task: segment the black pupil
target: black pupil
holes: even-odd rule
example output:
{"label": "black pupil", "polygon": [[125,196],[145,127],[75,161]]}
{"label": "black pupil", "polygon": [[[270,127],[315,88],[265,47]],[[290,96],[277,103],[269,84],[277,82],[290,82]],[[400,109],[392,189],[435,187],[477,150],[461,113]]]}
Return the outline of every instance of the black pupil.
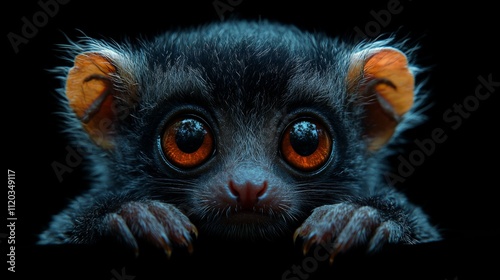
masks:
{"label": "black pupil", "polygon": [[309,156],[315,152],[319,144],[319,137],[316,125],[308,121],[299,121],[293,125],[290,131],[290,143],[295,152],[301,156]]}
{"label": "black pupil", "polygon": [[205,136],[207,132],[203,124],[195,119],[186,119],[179,122],[178,125],[175,137],[176,144],[181,151],[185,153],[191,153],[195,152],[200,148],[204,141]]}

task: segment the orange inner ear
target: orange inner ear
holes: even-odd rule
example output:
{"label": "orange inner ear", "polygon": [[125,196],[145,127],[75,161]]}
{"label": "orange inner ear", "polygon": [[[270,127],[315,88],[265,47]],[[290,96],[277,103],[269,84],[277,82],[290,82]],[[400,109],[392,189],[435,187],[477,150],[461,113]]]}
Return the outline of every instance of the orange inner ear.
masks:
{"label": "orange inner ear", "polygon": [[[403,115],[410,110],[413,104],[414,86],[414,77],[409,68],[406,56],[397,49],[389,48],[376,48],[356,54],[352,57],[352,62],[348,74],[348,81],[349,91],[354,94],[375,93],[373,97],[369,96],[370,103],[365,105],[366,113],[365,123],[366,129],[365,133],[369,139],[369,150],[377,150],[387,143],[392,136],[398,123]],[[370,88],[369,83],[375,82],[374,86]],[[379,83],[376,81],[386,81]]]}
{"label": "orange inner ear", "polygon": [[379,85],[375,89],[379,98],[383,98],[387,102],[395,115],[399,118],[409,111],[413,104],[414,86],[414,77],[408,67],[408,62],[406,56],[398,50],[388,48],[386,49],[381,49],[370,57],[364,66],[364,70],[365,76],[385,79],[390,81],[395,87],[391,87],[383,84]]}
{"label": "orange inner ear", "polygon": [[70,106],[82,122],[85,128],[95,142],[102,147],[108,148],[112,146],[110,137],[111,135],[110,127],[114,119],[114,115],[112,110],[113,102],[113,92],[112,75],[116,72],[116,68],[111,64],[109,60],[98,54],[94,53],[79,54],[75,59],[74,65],[69,71],[66,82],[66,93]]}

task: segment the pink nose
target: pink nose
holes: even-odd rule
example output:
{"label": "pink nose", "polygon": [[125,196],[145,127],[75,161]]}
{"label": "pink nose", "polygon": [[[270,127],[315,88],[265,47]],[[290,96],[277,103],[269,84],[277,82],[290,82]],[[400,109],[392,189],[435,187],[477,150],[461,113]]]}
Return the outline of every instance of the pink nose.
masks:
{"label": "pink nose", "polygon": [[261,197],[262,198],[266,192],[268,183],[265,181],[261,184],[254,184],[248,181],[243,184],[237,184],[231,180],[228,185],[231,192],[236,198],[237,203],[243,208],[241,209],[252,210],[256,205]]}

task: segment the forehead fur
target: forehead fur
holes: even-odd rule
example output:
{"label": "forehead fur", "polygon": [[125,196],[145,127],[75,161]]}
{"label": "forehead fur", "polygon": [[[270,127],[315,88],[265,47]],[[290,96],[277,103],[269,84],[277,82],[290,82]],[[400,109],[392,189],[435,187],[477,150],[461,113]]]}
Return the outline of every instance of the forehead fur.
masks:
{"label": "forehead fur", "polygon": [[335,39],[331,39],[324,36],[305,33],[293,27],[265,22],[227,22],[213,24],[192,29],[167,33],[139,45],[130,45],[130,67],[135,75],[135,79],[139,87],[139,94],[146,104],[156,103],[167,99],[189,101],[201,98],[200,103],[212,105],[233,115],[253,111],[260,109],[264,112],[277,108],[282,108],[283,104],[333,104],[345,102],[345,80],[350,54],[354,47],[348,47]]}

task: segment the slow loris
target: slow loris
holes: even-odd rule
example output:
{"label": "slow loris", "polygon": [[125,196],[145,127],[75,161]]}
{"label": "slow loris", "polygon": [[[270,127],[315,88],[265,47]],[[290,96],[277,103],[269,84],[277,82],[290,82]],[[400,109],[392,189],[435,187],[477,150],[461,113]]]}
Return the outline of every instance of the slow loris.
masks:
{"label": "slow loris", "polygon": [[331,242],[331,256],[357,246],[365,246],[368,251],[375,251],[385,243],[415,243],[439,240],[441,235],[421,209],[407,200],[406,196],[385,182],[382,175],[386,167],[383,160],[389,142],[398,140],[399,132],[411,126],[415,104],[419,97],[415,76],[418,71],[404,45],[391,40],[369,41],[354,44],[320,34],[312,34],[288,25],[263,21],[256,22],[234,20],[164,33],[153,39],[114,43],[86,38],[67,47],[73,66],[58,68],[65,84],[61,91],[61,100],[67,109],[65,120],[73,143],[85,152],[90,161],[90,175],[94,182],[86,193],[74,199],[68,207],[56,216],[40,237],[39,244],[94,243],[107,239],[117,240],[137,251],[141,240],[163,249],[170,255],[174,246],[184,246],[192,250],[192,243],[198,234],[213,235],[242,239],[301,238],[305,250],[316,244]]}

